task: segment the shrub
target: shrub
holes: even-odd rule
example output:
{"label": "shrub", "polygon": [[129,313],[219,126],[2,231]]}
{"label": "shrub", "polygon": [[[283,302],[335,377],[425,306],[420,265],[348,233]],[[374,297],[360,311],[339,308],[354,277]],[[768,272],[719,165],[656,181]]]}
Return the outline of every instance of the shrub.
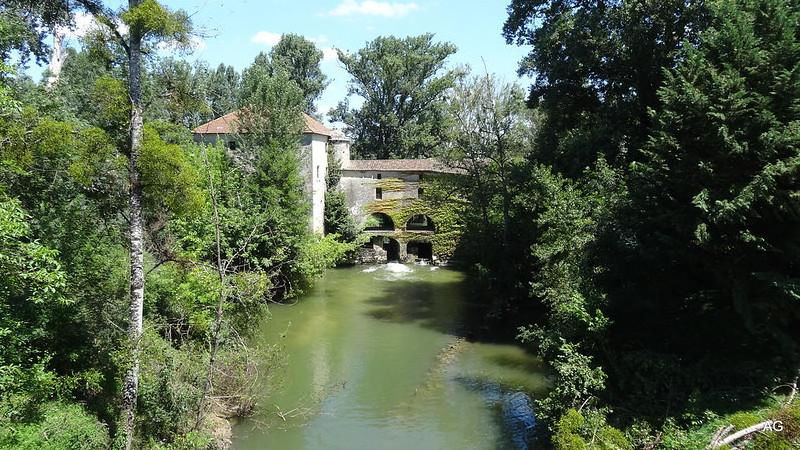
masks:
{"label": "shrub", "polygon": [[86,412],[80,405],[55,402],[45,404],[42,408],[42,417],[40,422],[0,427],[0,447],[5,448],[41,450],[53,450],[72,449],[79,450],[102,449],[108,448],[109,442],[109,436],[105,426],[94,417]]}

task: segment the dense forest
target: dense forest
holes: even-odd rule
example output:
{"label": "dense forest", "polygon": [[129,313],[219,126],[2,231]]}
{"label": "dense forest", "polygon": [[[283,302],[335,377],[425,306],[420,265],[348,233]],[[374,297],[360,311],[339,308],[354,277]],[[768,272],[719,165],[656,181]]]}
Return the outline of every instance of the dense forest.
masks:
{"label": "dense forest", "polygon": [[[511,0],[501,31],[508,43],[531,51],[519,64],[519,74],[533,76],[532,87],[505,82],[490,72],[450,64],[458,48],[429,34],[408,37],[380,36],[353,53],[337,52],[350,77],[348,95],[329,114],[354,141],[353,155],[362,158],[439,158],[464,173],[446,180],[459,195],[454,206],[464,231],[456,252],[469,276],[472,293],[486,305],[479,333],[512,337],[545,360],[552,376],[548,396],[536,400],[538,445],[560,449],[691,448],[732,444],[743,448],[788,449],[800,446],[800,400],[795,400],[800,366],[800,65],[800,6],[793,0],[636,1]],[[294,299],[361,244],[360,232],[337,189],[336,165],[329,171],[324,238],[310,232],[297,152],[302,112],[317,113],[317,101],[329,81],[320,68],[323,53],[301,35],[288,34],[244,69],[182,61],[196,34],[188,14],[153,0],[131,0],[124,10],[114,10],[95,0],[0,0],[0,448],[216,448],[226,446],[226,418],[249,415],[257,407],[252,382],[256,365],[278,371],[285,360],[279,345],[257,348],[247,340],[271,303]],[[191,128],[237,109],[247,133],[236,135],[236,151],[194,143]],[[49,45],[54,33],[72,27],[77,13],[90,13],[98,25],[74,49]],[[51,66],[43,80],[33,80],[26,69],[33,61]],[[783,431],[758,433],[778,420]],[[731,441],[732,431],[753,430]]]}

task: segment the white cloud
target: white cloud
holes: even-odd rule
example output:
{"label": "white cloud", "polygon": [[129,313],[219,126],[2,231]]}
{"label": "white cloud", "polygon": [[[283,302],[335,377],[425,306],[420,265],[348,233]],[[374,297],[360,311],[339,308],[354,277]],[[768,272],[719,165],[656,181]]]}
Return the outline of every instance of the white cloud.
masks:
{"label": "white cloud", "polygon": [[270,31],[260,31],[251,37],[251,42],[255,43],[264,44],[267,46],[271,47],[277,44],[280,40],[282,36],[281,34],[269,32]]}
{"label": "white cloud", "polygon": [[338,54],[336,48],[328,47],[330,48],[324,48],[322,49],[323,55],[323,61],[334,61],[338,60]]}
{"label": "white cloud", "polygon": [[367,15],[389,17],[401,17],[419,9],[419,6],[413,2],[404,3],[373,0],[365,0],[361,1],[353,0],[344,0],[328,13],[332,16]]}
{"label": "white cloud", "polygon": [[326,35],[321,35],[317,37],[306,37],[308,40],[315,44],[323,44],[328,42],[328,39]]}

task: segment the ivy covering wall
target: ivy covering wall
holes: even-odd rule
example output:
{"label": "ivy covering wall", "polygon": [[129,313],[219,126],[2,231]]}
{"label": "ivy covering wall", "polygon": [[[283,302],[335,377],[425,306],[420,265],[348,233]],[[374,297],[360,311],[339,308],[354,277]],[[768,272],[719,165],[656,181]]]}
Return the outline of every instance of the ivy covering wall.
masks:
{"label": "ivy covering wall", "polygon": [[[388,215],[395,224],[395,231],[390,235],[399,241],[431,242],[433,254],[444,260],[452,259],[457,252],[463,232],[463,211],[467,202],[456,192],[453,175],[440,174],[426,176],[425,180],[418,182],[409,182],[396,178],[379,179],[375,186],[386,193],[408,191],[418,187],[422,188],[424,193],[422,198],[396,198],[375,200],[366,206],[367,214],[380,213]],[[408,221],[413,215],[425,215],[433,220],[436,229],[433,234],[404,230]]]}

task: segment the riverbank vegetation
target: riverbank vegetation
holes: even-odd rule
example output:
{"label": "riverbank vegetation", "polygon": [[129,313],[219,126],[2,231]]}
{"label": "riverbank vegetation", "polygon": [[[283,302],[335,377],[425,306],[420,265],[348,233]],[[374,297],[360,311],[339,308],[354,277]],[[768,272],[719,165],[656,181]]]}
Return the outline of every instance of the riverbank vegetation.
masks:
{"label": "riverbank vegetation", "polygon": [[[728,443],[746,448],[796,448],[800,443],[800,413],[796,394],[800,364],[800,88],[800,9],[791,0],[639,1],[596,2],[512,0],[503,32],[508,42],[532,49],[520,64],[520,74],[536,75],[530,90],[504,82],[486,71],[447,65],[456,48],[431,36],[377,38],[355,53],[338,53],[351,78],[350,93],[364,102],[342,101],[330,114],[354,140],[354,155],[375,158],[439,157],[462,174],[424,180],[424,199],[438,225],[459,234],[458,243],[444,232],[431,238],[466,265],[487,306],[480,334],[513,335],[550,366],[553,389],[536,403],[541,443],[559,448],[699,448],[722,443],[741,430],[757,430]],[[246,338],[271,302],[293,297],[357,246],[359,229],[347,212],[335,164],[329,164],[324,238],[310,234],[296,151],[302,111],[312,112],[328,80],[318,67],[323,53],[302,37],[290,34],[241,73],[231,67],[190,64],[173,56],[191,46],[193,29],[188,16],[151,0],[131,1],[129,9],[117,13],[92,0],[0,3],[0,448],[209,448],[225,446],[224,419],[249,413],[256,405],[251,389],[258,359],[261,378],[277,377],[283,361],[279,344],[253,349]],[[88,12],[100,21],[77,48],[66,49],[62,66],[38,83],[25,76],[24,63],[51,58],[44,32],[69,25],[76,11]],[[246,132],[236,137],[237,152],[192,142],[192,127],[238,109]],[[409,211],[394,211],[403,223]]]}
{"label": "riverbank vegetation", "polygon": [[537,75],[526,100],[530,111],[522,111],[513,89],[500,87],[487,76],[472,81],[453,105],[458,128],[449,157],[469,170],[465,181],[475,207],[470,218],[477,255],[473,266],[495,299],[501,290],[509,300],[496,303],[497,317],[529,316],[518,335],[548,362],[553,372],[553,390],[538,402],[537,414],[548,426],[544,439],[558,448],[701,448],[766,419],[791,424],[780,430],[749,434],[730,444],[755,448],[797,448],[796,404],[791,404],[798,374],[798,277],[800,140],[797,131],[800,120],[800,11],[794,2],[782,0],[723,0],[712,2],[511,2],[504,33],[509,42],[532,47],[519,72]]}
{"label": "riverbank vegetation", "polygon": [[[275,377],[282,360],[279,345],[253,349],[245,339],[266,311],[268,301],[296,297],[323,271],[337,262],[351,245],[310,234],[296,152],[286,150],[299,146],[300,114],[318,95],[324,80],[317,72],[303,85],[283,65],[292,52],[310,51],[317,65],[322,55],[308,42],[291,35],[269,55],[262,55],[241,76],[223,65],[214,71],[160,55],[156,49],[190,44],[191,26],[185,14],[146,0],[117,15],[96,2],[75,2],[103,23],[84,38],[80,49],[68,49],[59,76],[34,83],[10,63],[49,57],[40,29],[69,25],[71,2],[4,2],[0,12],[2,59],[0,78],[0,312],[0,448],[200,448],[226,445],[226,418],[248,414],[254,406],[253,380]],[[245,124],[261,132],[239,136],[242,159],[234,159],[224,148],[194,144],[188,127],[238,106],[246,107]],[[142,224],[137,242],[129,239],[137,219]],[[144,35],[138,58],[131,41]],[[120,38],[123,23],[130,37]]]}

